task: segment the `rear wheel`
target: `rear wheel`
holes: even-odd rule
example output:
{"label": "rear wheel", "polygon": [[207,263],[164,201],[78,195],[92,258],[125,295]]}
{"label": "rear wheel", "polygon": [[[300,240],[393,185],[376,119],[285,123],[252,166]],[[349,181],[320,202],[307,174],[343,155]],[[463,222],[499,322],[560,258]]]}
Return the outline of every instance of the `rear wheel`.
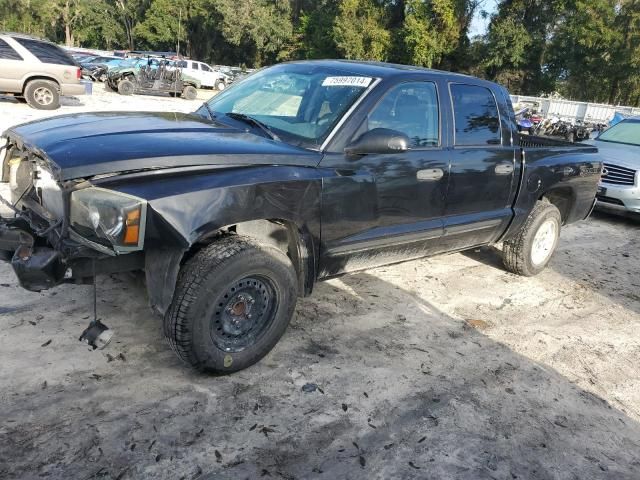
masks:
{"label": "rear wheel", "polygon": [[558,244],[561,225],[561,216],[558,208],[546,201],[538,201],[529,215],[517,236],[511,240],[504,242],[503,251],[503,259],[505,267],[511,272],[525,276],[534,276],[541,272],[547,265],[556,249]]}
{"label": "rear wheel", "polygon": [[297,298],[297,284],[295,271],[288,257],[275,247],[259,244],[250,239],[236,235],[223,238],[205,248],[192,257],[183,267],[180,273],[173,302],[165,317],[164,326],[165,335],[173,349],[180,358],[199,370],[217,373],[230,373],[249,367],[258,361],[272,349],[284,333],[293,314]]}
{"label": "rear wheel", "polygon": [[118,92],[123,95],[130,95],[134,94],[135,86],[133,82],[127,79],[122,79],[118,84]]}
{"label": "rear wheel", "polygon": [[196,88],[190,85],[186,85],[188,86],[185,86],[182,92],[182,93],[181,97],[187,100],[195,100],[197,97],[197,92]]}
{"label": "rear wheel", "polygon": [[26,86],[24,92],[24,97],[29,105],[34,108],[44,110],[53,110],[59,108],[59,99],[58,86],[55,82],[46,80],[32,80]]}

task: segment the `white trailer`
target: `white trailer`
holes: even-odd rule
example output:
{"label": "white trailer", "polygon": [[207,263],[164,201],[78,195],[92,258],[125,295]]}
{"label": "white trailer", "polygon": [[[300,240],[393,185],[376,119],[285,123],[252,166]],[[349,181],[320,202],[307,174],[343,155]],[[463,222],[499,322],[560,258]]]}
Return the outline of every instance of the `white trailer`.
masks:
{"label": "white trailer", "polygon": [[614,106],[603,104],[573,101],[562,99],[516,95],[511,95],[512,102],[521,106],[532,105],[535,110],[545,118],[553,117],[557,117],[562,120],[575,124],[579,121],[590,123],[608,123],[617,111],[626,116],[640,116],[640,108],[624,106]]}

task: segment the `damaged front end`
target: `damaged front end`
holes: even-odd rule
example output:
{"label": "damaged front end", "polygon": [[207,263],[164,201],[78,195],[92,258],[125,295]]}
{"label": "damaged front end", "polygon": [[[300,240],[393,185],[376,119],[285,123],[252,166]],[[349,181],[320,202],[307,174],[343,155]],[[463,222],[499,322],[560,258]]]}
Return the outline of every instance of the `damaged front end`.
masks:
{"label": "damaged front end", "polygon": [[[55,165],[46,160],[45,156],[14,142],[0,147],[1,180],[0,187],[0,260],[10,262],[22,287],[32,291],[41,291],[65,282],[88,283],[94,275],[94,270],[98,265],[98,273],[142,268],[144,261],[142,254],[146,213],[146,201],[134,197],[94,187],[85,180],[59,181]],[[124,262],[117,258],[121,253],[133,253]]]}

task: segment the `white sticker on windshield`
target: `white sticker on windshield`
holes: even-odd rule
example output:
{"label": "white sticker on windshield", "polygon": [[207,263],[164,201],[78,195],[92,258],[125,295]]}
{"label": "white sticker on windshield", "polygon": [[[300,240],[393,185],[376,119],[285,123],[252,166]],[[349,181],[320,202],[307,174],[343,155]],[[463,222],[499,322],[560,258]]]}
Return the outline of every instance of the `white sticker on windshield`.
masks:
{"label": "white sticker on windshield", "polygon": [[333,77],[328,77],[323,81],[322,86],[328,87],[337,86],[347,86],[364,87],[368,87],[373,79],[371,77],[351,76],[337,76]]}

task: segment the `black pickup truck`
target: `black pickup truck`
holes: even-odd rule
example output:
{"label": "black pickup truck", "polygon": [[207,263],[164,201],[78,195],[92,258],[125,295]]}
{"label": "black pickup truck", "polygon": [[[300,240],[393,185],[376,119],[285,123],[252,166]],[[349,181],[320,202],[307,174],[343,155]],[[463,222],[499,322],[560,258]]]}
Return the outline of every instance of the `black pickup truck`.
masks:
{"label": "black pickup truck", "polygon": [[586,218],[592,209],[602,166],[596,148],[519,135],[508,93],[499,85],[468,76],[398,65],[341,61],[292,62],[261,70],[211,99],[194,113],[90,113],[61,116],[17,126],[3,133],[2,179],[11,196],[3,201],[7,214],[0,220],[0,257],[11,264],[22,286],[36,292],[64,282],[90,283],[101,273],[144,271],[151,308],[164,317],[164,331],[171,346],[184,361],[206,372],[233,372],[250,366],[272,349],[287,327],[298,296],[310,295],[316,281],[375,266],[502,242],[506,269],[522,275],[535,275],[546,266],[557,245],[561,226]]}

